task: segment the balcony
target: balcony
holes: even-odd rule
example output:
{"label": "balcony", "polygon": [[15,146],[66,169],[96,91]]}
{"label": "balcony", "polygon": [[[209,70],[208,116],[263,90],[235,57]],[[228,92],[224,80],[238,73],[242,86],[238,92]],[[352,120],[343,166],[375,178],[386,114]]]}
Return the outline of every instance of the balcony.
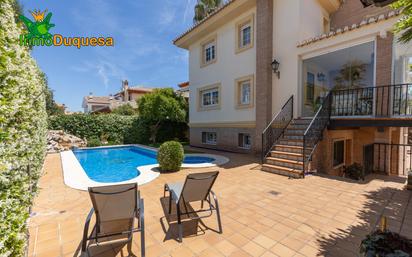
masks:
{"label": "balcony", "polygon": [[371,126],[392,126],[405,127],[412,126],[412,83],[407,84],[403,84],[383,86],[335,90],[332,91],[331,112],[331,127],[348,127]]}

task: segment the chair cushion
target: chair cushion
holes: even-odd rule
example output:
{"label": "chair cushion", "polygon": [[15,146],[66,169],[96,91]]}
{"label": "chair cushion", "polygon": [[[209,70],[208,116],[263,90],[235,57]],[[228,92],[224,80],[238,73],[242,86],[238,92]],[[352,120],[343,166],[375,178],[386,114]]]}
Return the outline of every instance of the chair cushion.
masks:
{"label": "chair cushion", "polygon": [[173,200],[177,203],[179,200],[179,198],[183,189],[183,185],[185,185],[181,182],[178,182],[174,183],[168,183],[167,186],[168,187],[172,197],[172,201]]}

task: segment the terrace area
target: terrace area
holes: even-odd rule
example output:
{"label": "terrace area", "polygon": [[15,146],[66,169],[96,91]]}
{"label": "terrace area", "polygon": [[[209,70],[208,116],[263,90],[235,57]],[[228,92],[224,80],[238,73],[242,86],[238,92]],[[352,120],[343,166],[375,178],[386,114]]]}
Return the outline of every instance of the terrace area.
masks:
{"label": "terrace area", "polygon": [[[176,241],[175,217],[166,215],[167,199],[163,198],[163,183],[183,180],[188,173],[213,170],[213,168],[191,170],[187,169],[174,173],[162,174],[155,180],[139,187],[145,202],[146,246],[146,256],[234,256],[238,257],[247,256],[358,256],[359,242],[377,226],[382,215],[388,216],[388,229],[412,238],[412,192],[404,189],[404,179],[389,176],[369,175],[365,181],[358,182],[330,176],[308,176],[304,179],[290,179],[286,177],[264,172],[259,169],[259,159],[247,155],[224,153],[231,161],[219,169],[220,173],[213,189],[219,197],[223,227],[223,235],[206,228],[217,228],[215,214],[201,222],[184,222],[185,236],[182,244]],[[52,154],[47,156],[42,177],[39,184],[40,190],[32,209],[32,216],[29,221],[29,257],[65,256],[79,256],[79,248],[85,219],[92,205],[87,192],[72,189],[64,185],[63,181],[60,155]],[[91,250],[91,256],[128,256],[126,246],[113,245]],[[137,232],[134,237],[131,249],[136,256],[140,256],[140,236]]]}

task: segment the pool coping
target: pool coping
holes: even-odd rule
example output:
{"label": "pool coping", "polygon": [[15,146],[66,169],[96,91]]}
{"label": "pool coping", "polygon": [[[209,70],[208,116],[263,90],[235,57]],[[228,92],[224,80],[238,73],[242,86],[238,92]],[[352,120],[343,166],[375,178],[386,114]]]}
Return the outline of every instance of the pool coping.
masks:
{"label": "pool coping", "polygon": [[[88,190],[88,187],[102,186],[111,185],[131,183],[138,183],[138,185],[142,185],[155,179],[161,174],[158,170],[159,165],[157,164],[145,165],[136,167],[140,173],[140,175],[129,180],[118,182],[107,183],[95,181],[89,178],[80,163],[75,156],[72,150],[67,151],[60,152],[64,182],[69,187],[80,190]],[[215,160],[211,163],[193,164],[182,164],[182,168],[201,168],[214,167],[229,162],[228,158],[220,155],[208,154],[202,154],[187,154],[184,156],[196,156],[213,158]],[[133,144],[131,145],[104,146],[87,148],[77,148],[81,150],[89,149],[110,148],[133,146],[144,148],[153,151],[159,151],[155,148],[137,144]]]}

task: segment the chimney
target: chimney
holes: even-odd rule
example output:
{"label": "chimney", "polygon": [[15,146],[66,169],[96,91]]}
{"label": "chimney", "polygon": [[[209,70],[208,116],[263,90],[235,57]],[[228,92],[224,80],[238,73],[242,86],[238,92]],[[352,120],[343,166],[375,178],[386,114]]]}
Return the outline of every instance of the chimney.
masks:
{"label": "chimney", "polygon": [[124,96],[123,101],[126,102],[129,100],[128,82],[129,81],[126,80],[122,81],[123,86],[123,90]]}
{"label": "chimney", "polygon": [[93,97],[93,93],[91,91],[89,94],[89,99],[92,99]]}

